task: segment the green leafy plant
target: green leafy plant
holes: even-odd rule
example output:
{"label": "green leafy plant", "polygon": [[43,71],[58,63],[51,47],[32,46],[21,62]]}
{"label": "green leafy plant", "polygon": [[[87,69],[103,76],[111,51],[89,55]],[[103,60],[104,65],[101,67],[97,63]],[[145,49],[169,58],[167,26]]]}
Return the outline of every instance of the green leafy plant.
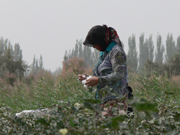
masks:
{"label": "green leafy plant", "polygon": [[[26,91],[28,87],[24,84],[20,84],[15,88],[14,95],[10,95],[1,88],[2,97],[0,101],[0,134],[37,134],[41,135],[45,134],[50,135],[57,135],[65,133],[60,131],[67,129],[67,135],[92,134],[97,135],[101,134],[105,135],[114,134],[120,135],[127,134],[178,134],[180,130],[180,126],[179,119],[180,121],[179,93],[180,89],[179,85],[159,76],[154,76],[150,78],[140,77],[138,85],[133,91],[134,99],[129,101],[129,105],[133,108],[133,112],[127,115],[122,114],[114,117],[107,117],[102,120],[98,120],[97,113],[101,112],[98,106],[102,102],[94,99],[94,94],[86,90],[80,82],[76,80],[76,76],[71,75],[65,79],[59,78],[55,80],[47,77],[42,78],[31,86],[28,93]],[[34,113],[24,114],[18,117],[14,114],[25,109],[37,109],[41,111],[38,113]]]}

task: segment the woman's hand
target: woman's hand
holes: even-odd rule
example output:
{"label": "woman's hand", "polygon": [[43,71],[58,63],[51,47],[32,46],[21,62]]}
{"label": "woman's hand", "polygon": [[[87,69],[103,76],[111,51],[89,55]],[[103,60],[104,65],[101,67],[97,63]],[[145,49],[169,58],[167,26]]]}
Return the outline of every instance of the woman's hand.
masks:
{"label": "woman's hand", "polygon": [[92,78],[87,79],[85,85],[89,86],[87,87],[92,87],[98,84],[99,82],[99,78],[95,76],[90,77]]}
{"label": "woman's hand", "polygon": [[84,74],[79,74],[78,76],[80,81],[84,80],[90,75]]}

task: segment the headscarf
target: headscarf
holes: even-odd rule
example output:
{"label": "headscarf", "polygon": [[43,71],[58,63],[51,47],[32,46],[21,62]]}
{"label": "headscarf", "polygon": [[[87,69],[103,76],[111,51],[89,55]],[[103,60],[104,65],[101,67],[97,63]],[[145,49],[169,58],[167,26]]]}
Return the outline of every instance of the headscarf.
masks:
{"label": "headscarf", "polygon": [[99,26],[101,25],[97,25],[93,27],[89,30],[89,31],[84,42],[83,43],[84,45],[92,47],[94,45],[100,45],[103,49],[104,51],[107,48],[110,43],[114,41],[115,42],[119,45],[122,46],[121,43],[121,42],[117,33],[115,29],[111,27],[107,27],[107,25]]}

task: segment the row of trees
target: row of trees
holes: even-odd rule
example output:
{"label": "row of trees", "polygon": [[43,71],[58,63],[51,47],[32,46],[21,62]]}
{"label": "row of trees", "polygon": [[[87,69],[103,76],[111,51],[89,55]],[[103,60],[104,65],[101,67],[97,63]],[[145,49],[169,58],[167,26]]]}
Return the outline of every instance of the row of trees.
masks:
{"label": "row of trees", "polygon": [[146,61],[144,70],[147,71],[145,72],[147,76],[150,76],[155,72],[161,75],[165,76],[165,74],[168,78],[172,78],[170,77],[180,75],[180,51],[178,51],[178,52],[174,54],[171,58],[169,58],[168,62],[160,63],[159,63],[155,61],[154,62],[149,60],[149,59]]}
{"label": "row of trees", "polygon": [[10,84],[14,86],[14,82],[18,79],[17,78],[21,80],[26,74],[26,77],[30,75],[32,77],[41,73],[42,75],[43,69],[43,59],[41,54],[39,61],[34,55],[33,62],[31,65],[25,64],[27,63],[23,60],[22,51],[19,44],[12,45],[7,39],[5,40],[2,38],[0,38],[0,80],[1,82],[5,81]]}
{"label": "row of trees", "polygon": [[0,77],[6,77],[4,76],[8,73],[9,74],[13,74],[20,78],[22,78],[24,75],[24,73],[27,67],[27,64],[23,61],[22,56],[22,50],[20,48],[19,44],[15,44],[14,46],[14,48],[8,40],[4,40],[2,37],[0,40]]}
{"label": "row of trees", "polygon": [[43,58],[41,54],[39,58],[38,58],[34,55],[33,61],[32,64],[29,65],[23,60],[22,51],[19,44],[12,45],[10,41],[7,39],[0,38],[0,83],[4,81],[4,80],[8,83],[12,85],[14,84],[14,83],[17,79],[21,79],[26,76],[25,80],[28,79],[34,80],[35,79],[39,78],[44,74],[50,74],[54,76],[58,76],[61,72],[61,68],[57,68],[54,72],[52,72],[49,70],[44,69],[43,64]]}
{"label": "row of trees", "polygon": [[[136,39],[134,35],[130,36],[128,40],[128,44],[129,48],[127,56],[127,60],[129,68],[129,71],[138,72],[144,69],[149,72],[150,71],[157,71],[160,73],[164,74],[164,71],[168,72],[168,77],[176,73],[180,73],[177,60],[180,61],[178,50],[180,50],[180,35],[177,39],[177,42],[174,41],[172,34],[168,34],[165,44],[163,44],[161,35],[158,34],[155,45],[150,35],[148,39],[144,39],[144,33],[139,38],[139,50],[137,49],[138,47],[136,43]],[[19,78],[22,78],[28,66],[22,58],[22,51],[19,44],[12,45],[8,40],[1,38],[0,41],[0,77],[3,78],[8,74],[12,74]],[[99,51],[90,47],[82,46],[82,40],[77,40],[75,46],[72,50],[66,51],[64,57],[63,68],[68,68],[71,64],[76,65],[73,71],[75,72],[84,70],[88,68],[92,68],[97,62],[99,57]],[[41,70],[43,70],[43,60],[41,55],[39,60],[34,56],[30,71],[31,73],[36,74]],[[71,59],[78,62],[73,63]],[[58,75],[61,70],[62,69],[58,69]],[[79,68],[83,66],[85,67],[83,69]]]}
{"label": "row of trees", "polygon": [[[169,61],[173,56],[175,54],[180,50],[180,35],[177,39],[176,45],[172,34],[168,34],[167,37],[166,42],[167,43],[163,44],[161,35],[158,35],[156,40],[156,44],[155,45],[152,39],[152,36],[148,36],[150,37],[147,39],[144,38],[144,34],[142,34],[139,38],[139,54],[138,54],[136,42],[135,37],[133,34],[128,40],[128,44],[129,48],[128,53],[128,64],[132,71],[141,71],[144,67],[145,62],[146,64],[147,59],[152,62],[155,62],[161,64],[166,63],[170,62]],[[156,45],[156,49],[155,51],[155,47]]]}
{"label": "row of trees", "polygon": [[37,72],[43,69],[43,60],[42,55],[40,55],[40,59],[38,60],[34,54],[33,62],[30,68],[31,68],[31,73],[35,74],[39,73]]}
{"label": "row of trees", "polygon": [[[135,35],[130,36],[128,39],[128,45],[129,49],[128,50],[127,59],[129,70],[130,71],[138,73],[145,70],[147,71],[158,70],[166,70],[167,72],[171,69],[174,69],[168,65],[174,65],[176,64],[168,63],[173,61],[172,59],[174,54],[178,53],[178,50],[180,50],[180,35],[177,39],[176,45],[172,34],[168,34],[167,37],[165,44],[163,44],[161,35],[158,35],[156,39],[156,43],[153,42],[152,34],[149,38],[145,39],[144,34],[140,34],[142,35],[139,38],[139,51],[136,43],[136,39]],[[100,53],[96,50],[91,48],[92,47],[87,47],[82,45],[82,40],[79,41],[77,40],[74,48],[68,52],[66,50],[64,58],[64,64],[67,69],[67,66],[68,60],[74,58],[75,57],[79,58],[83,58],[85,60],[84,63],[86,68],[93,67],[95,63],[97,63],[98,58]],[[82,59],[81,62],[79,65],[82,65]],[[173,58],[177,60],[179,58]],[[156,45],[156,50],[155,48]],[[163,66],[164,68],[161,67]]]}
{"label": "row of trees", "polygon": [[82,45],[82,40],[76,40],[75,48],[74,48],[71,50],[65,52],[64,61],[65,62],[69,59],[70,59],[74,57],[82,58],[86,61],[84,63],[86,68],[90,68],[96,63],[97,63],[99,56],[99,51],[95,50],[97,49],[91,49],[93,48]]}

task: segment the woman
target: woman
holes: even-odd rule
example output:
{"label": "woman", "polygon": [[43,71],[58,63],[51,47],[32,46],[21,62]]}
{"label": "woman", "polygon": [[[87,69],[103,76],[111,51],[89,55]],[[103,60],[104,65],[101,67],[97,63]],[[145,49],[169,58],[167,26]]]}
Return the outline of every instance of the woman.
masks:
{"label": "woman", "polygon": [[[93,70],[93,77],[89,78],[86,82],[86,85],[90,87],[97,85],[97,89],[95,97],[97,99],[103,100],[102,101],[101,108],[107,111],[103,114],[106,115],[113,115],[112,108],[114,106],[118,104],[118,103],[122,103],[124,104],[123,108],[120,109],[126,111],[127,111],[127,100],[128,90],[127,86],[128,82],[128,77],[126,59],[126,55],[124,51],[120,40],[117,34],[116,30],[111,27],[97,25],[97,26],[92,27],[88,33],[86,38],[83,44],[86,46],[92,47],[100,51],[100,55],[98,63],[95,66]],[[86,79],[82,76],[85,74],[80,74],[79,76],[79,80],[82,80]],[[124,97],[123,99],[121,98]]]}

